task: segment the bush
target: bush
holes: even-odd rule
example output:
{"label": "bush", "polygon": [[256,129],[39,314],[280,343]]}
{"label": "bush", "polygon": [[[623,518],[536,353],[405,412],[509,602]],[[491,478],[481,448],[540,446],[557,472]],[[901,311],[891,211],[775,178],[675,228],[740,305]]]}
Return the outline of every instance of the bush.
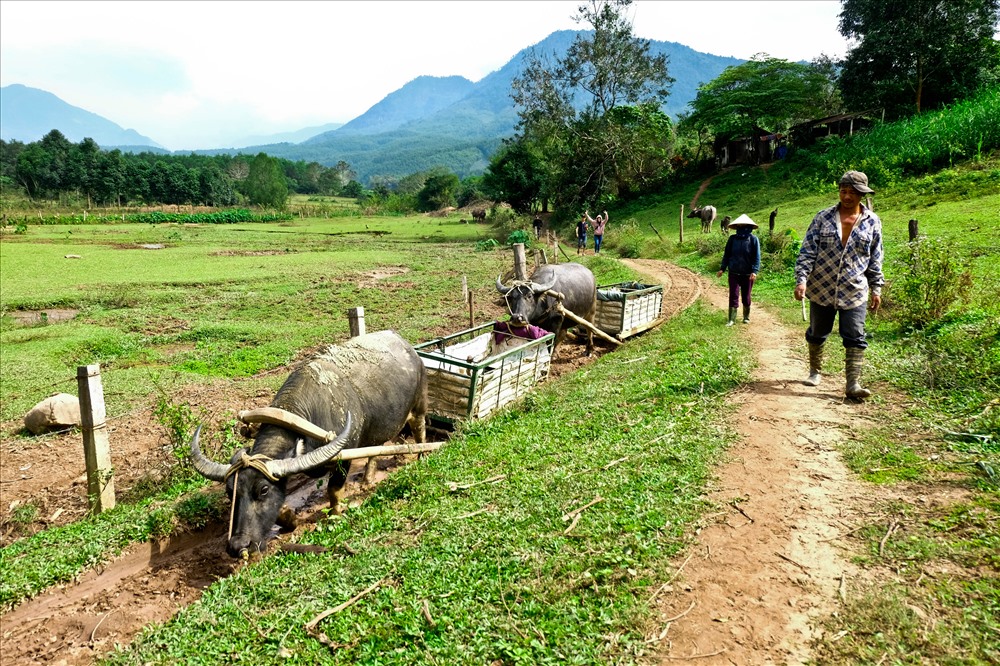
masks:
{"label": "bush", "polygon": [[621,257],[628,258],[636,258],[640,256],[646,244],[646,238],[639,228],[637,221],[633,218],[629,218],[613,229],[609,230],[606,234],[605,242],[608,247],[616,250]]}
{"label": "bush", "polygon": [[884,298],[891,318],[905,328],[921,329],[938,320],[954,308],[967,305],[972,286],[970,260],[952,242],[941,239],[920,238],[906,244],[899,256],[889,266],[891,273],[896,276],[887,286]]}
{"label": "bush", "polygon": [[801,244],[801,241],[793,230],[789,228],[778,234],[764,234],[761,238],[762,267],[766,267],[772,272],[782,272],[788,268],[793,267],[797,259]]}

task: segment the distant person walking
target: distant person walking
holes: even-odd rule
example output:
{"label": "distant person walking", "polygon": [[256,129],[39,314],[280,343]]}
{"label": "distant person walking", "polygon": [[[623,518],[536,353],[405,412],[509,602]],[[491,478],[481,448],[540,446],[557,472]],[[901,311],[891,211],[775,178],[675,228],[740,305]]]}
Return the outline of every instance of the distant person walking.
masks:
{"label": "distant person walking", "polygon": [[805,337],[809,347],[810,373],[804,384],[815,387],[820,384],[824,344],[833,327],[835,317],[839,319],[839,333],[845,348],[846,394],[848,398],[861,399],[871,396],[871,392],[860,384],[866,342],[865,323],[869,298],[873,312],[879,308],[884,277],[882,271],[883,252],[881,219],[861,203],[862,195],[873,193],[865,173],[848,170],[838,182],[839,203],[818,213],[809,226],[802,244],[795,268],[796,285],[794,295],[795,300],[810,299],[810,321]]}
{"label": "distant person walking", "polygon": [[728,326],[734,326],[741,297],[743,305],[743,324],[750,324],[751,294],[752,288],[759,272],[761,260],[761,251],[759,239],[751,233],[759,226],[745,214],[728,223],[729,229],[735,230],[735,234],[728,237],[721,264],[717,277],[721,277],[728,269],[729,299]]}
{"label": "distant person walking", "polygon": [[595,254],[600,254],[600,253],[605,227],[608,221],[608,214],[606,210],[602,214],[598,214],[596,219],[590,218],[589,214],[585,213],[587,221],[592,227],[593,231],[595,247]]}
{"label": "distant person walking", "polygon": [[543,223],[541,218],[537,213],[533,220],[533,227],[536,239],[536,240],[540,239]]}
{"label": "distant person walking", "polygon": [[577,255],[585,254],[587,240],[587,236],[589,213],[585,211],[576,227],[577,243]]}

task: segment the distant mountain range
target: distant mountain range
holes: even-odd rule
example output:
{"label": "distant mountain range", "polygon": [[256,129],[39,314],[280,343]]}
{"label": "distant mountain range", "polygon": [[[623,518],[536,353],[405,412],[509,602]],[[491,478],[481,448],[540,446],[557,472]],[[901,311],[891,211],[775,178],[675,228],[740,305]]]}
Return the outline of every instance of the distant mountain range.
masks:
{"label": "distant mountain range", "polygon": [[[510,95],[511,83],[523,70],[524,62],[533,50],[541,54],[562,56],[579,32],[567,30],[555,32],[538,44],[521,51],[502,68],[474,83],[460,76],[442,77],[420,76],[391,93],[360,116],[341,126],[333,124],[269,136],[248,138],[245,146],[189,151],[201,154],[255,154],[259,152],[295,161],[314,161],[330,167],[341,161],[347,162],[364,183],[376,178],[393,179],[439,166],[446,167],[461,177],[482,173],[502,139],[513,135],[518,116]],[[0,136],[5,140],[36,141],[55,127],[75,143],[90,136],[103,148],[135,152],[146,150],[169,153],[153,140],[82,109],[71,106],[50,93],[16,84],[0,89]],[[664,54],[669,58],[668,72],[675,80],[664,111],[673,118],[685,110],[701,85],[717,77],[724,69],[746,61],[699,52],[678,43],[650,41],[653,55]]]}

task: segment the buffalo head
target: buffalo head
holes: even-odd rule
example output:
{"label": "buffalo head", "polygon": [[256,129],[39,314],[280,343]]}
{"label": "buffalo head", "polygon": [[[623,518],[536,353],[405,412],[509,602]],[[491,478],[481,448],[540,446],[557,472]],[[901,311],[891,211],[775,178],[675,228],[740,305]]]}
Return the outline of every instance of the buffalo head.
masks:
{"label": "buffalo head", "polygon": [[[348,412],[345,427],[333,440],[307,453],[304,449],[304,436],[317,437],[316,429],[302,428],[294,415],[282,426],[270,424],[263,425],[258,432],[252,450],[242,448],[234,453],[228,465],[210,460],[203,455],[199,445],[201,425],[196,431],[190,445],[192,461],[197,471],[210,480],[224,482],[232,504],[232,520],[226,551],[233,557],[245,556],[249,551],[261,551],[285,501],[288,477],[300,473],[310,473],[320,469],[343,449],[351,432],[351,416]],[[283,457],[271,457],[254,451],[283,451]],[[327,435],[321,441],[332,439]]]}
{"label": "buffalo head", "polygon": [[511,321],[518,326],[522,326],[539,321],[546,316],[552,306],[551,299],[546,294],[555,284],[555,278],[543,284],[531,281],[525,282],[516,282],[511,286],[504,285],[498,275],[496,282],[497,291],[504,295],[511,317]]}

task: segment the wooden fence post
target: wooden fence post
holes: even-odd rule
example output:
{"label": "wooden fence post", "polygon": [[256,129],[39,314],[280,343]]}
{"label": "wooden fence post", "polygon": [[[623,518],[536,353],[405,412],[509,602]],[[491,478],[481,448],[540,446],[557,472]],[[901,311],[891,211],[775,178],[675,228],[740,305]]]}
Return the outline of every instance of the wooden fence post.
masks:
{"label": "wooden fence post", "polygon": [[461,283],[462,293],[462,302],[464,303],[468,300],[468,296],[469,292],[468,287],[467,276],[463,275]]}
{"label": "wooden fence post", "polygon": [[910,219],[908,223],[908,227],[909,239],[910,242],[917,240],[919,233],[919,224],[917,219]]}
{"label": "wooden fence post", "polygon": [[467,298],[469,315],[469,327],[470,329],[475,327],[474,312],[474,299],[473,292],[469,291]]}
{"label": "wooden fence post", "polygon": [[366,332],[364,314],[364,307],[357,307],[355,308],[348,309],[347,313],[349,318],[350,337],[357,337],[365,334]]}
{"label": "wooden fence post", "polygon": [[525,247],[523,243],[516,243],[513,245],[514,253],[514,278],[519,281],[527,280]]}
{"label": "wooden fence post", "polygon": [[680,206],[679,231],[679,243],[683,245],[684,239],[684,206],[682,203]]}
{"label": "wooden fence post", "polygon": [[78,366],[77,372],[78,390],[88,489],[88,503],[91,514],[96,515],[115,507],[115,491],[108,436],[106,426],[106,411],[99,365]]}

